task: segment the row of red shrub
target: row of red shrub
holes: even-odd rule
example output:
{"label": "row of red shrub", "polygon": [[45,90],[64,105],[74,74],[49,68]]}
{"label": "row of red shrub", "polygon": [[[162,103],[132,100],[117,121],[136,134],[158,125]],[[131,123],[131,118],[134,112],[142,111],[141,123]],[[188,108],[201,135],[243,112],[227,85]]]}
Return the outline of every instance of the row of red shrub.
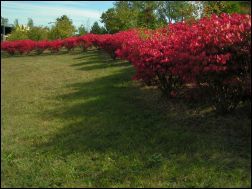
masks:
{"label": "row of red shrub", "polygon": [[179,95],[184,87],[189,83],[192,85],[207,91],[209,98],[218,111],[230,111],[235,108],[240,101],[245,96],[251,96],[250,84],[251,78],[250,74],[251,70],[250,62],[251,58],[251,16],[247,15],[231,14],[233,15],[223,14],[220,16],[213,15],[209,18],[203,18],[198,21],[189,23],[182,22],[168,25],[169,26],[156,30],[140,30],[134,29],[113,34],[107,34],[101,35],[89,34],[79,37],[73,37],[62,40],[50,41],[42,41],[36,42],[28,40],[2,43],[1,48],[11,54],[18,52],[22,54],[35,50],[40,54],[46,49],[56,52],[63,47],[67,48],[69,51],[78,46],[82,47],[84,50],[91,46],[94,46],[104,50],[110,54],[112,58],[118,57],[127,60],[132,63],[136,70],[136,74],[134,78],[142,81],[149,85],[153,85],[158,86],[165,95],[171,97]]}
{"label": "row of red shrub", "polygon": [[6,41],[1,43],[1,50],[6,52],[11,55],[14,55],[15,53],[22,54],[28,54],[33,51],[35,51],[39,54],[43,53],[45,50],[49,50],[52,52],[58,52],[61,48],[65,48],[69,51],[73,50],[76,47],[81,47],[84,51],[88,48],[92,46],[97,47],[106,51],[114,58],[116,57],[115,52],[118,49],[120,49],[126,38],[126,41],[128,37],[132,37],[133,35],[138,36],[137,32],[131,32],[135,30],[127,30],[129,31],[120,32],[116,34],[106,34],[102,35],[92,34],[88,34],[78,37],[72,37],[60,40],[48,41],[47,40],[41,41],[24,40],[10,41]]}
{"label": "row of red shrub", "polygon": [[44,51],[48,49],[52,52],[57,52],[62,48],[64,47],[69,51],[73,49],[78,46],[82,47],[83,49],[87,49],[88,47],[92,45],[93,44],[87,43],[86,44],[85,36],[80,36],[82,37],[73,37],[67,38],[63,40],[46,41],[40,41],[24,40],[12,41],[8,41],[1,43],[1,49],[12,55],[16,53],[23,54],[28,54],[32,51],[34,50],[35,51],[39,54],[43,53]]}

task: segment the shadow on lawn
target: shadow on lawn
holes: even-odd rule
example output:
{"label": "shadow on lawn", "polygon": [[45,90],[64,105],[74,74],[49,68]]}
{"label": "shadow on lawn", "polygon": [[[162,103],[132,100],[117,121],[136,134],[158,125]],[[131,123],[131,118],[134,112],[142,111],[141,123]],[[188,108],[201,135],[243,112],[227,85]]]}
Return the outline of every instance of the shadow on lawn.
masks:
{"label": "shadow on lawn", "polygon": [[[130,80],[134,73],[133,68],[122,65],[121,71],[109,76],[100,78],[90,82],[77,83],[65,87],[73,88],[75,92],[56,97],[63,102],[61,107],[43,115],[49,120],[59,118],[64,120],[64,127],[47,143],[38,147],[45,150],[54,149],[60,150],[64,156],[76,152],[81,152],[94,151],[102,153],[109,152],[113,152],[125,155],[132,155],[137,154],[142,157],[148,157],[154,154],[161,154],[165,157],[169,157],[173,154],[184,154],[191,155],[200,154],[200,156],[208,157],[215,153],[231,153],[233,157],[243,157],[250,162],[251,130],[248,122],[239,122],[245,116],[240,114],[248,110],[241,108],[239,114],[236,113],[225,116],[218,116],[212,112],[197,114],[193,115],[189,106],[180,100],[167,102],[154,95],[156,93],[151,90],[141,90]],[[91,69],[101,69],[102,67],[93,65]],[[198,109],[204,106],[199,104]],[[72,65],[74,66],[81,66],[82,64]]]}
{"label": "shadow on lawn", "polygon": [[43,52],[42,54],[38,54],[34,52],[32,52],[28,54],[18,54],[10,55],[6,53],[1,53],[1,57],[4,58],[20,57],[29,57],[42,56],[40,57],[46,56],[50,56],[55,55],[53,56],[58,55],[67,54],[68,52],[64,50],[62,51],[60,51],[56,53],[52,53],[47,51],[48,52]]}
{"label": "shadow on lawn", "polygon": [[[113,60],[108,54],[103,51],[95,49],[90,49],[82,54],[82,55],[74,59],[83,60],[83,62],[79,63],[72,64],[71,66],[75,67],[79,67],[77,69],[79,70],[88,71],[100,69],[103,69],[113,67],[117,67],[128,66],[131,64],[126,61],[119,59]],[[101,58],[102,56],[102,60]]]}
{"label": "shadow on lawn", "polygon": [[[9,55],[9,54],[5,52],[1,52],[1,57],[3,58],[20,57],[32,57],[41,56],[41,57],[45,56],[60,55],[64,54],[75,55],[84,53],[86,53],[79,49],[76,49],[73,51],[68,52],[66,49],[62,49],[58,52],[55,52],[53,53],[48,50],[44,51],[42,54],[38,54],[35,52],[34,51],[29,53],[30,54],[20,54],[16,53],[13,55]],[[87,50],[90,51],[97,50],[95,49],[89,49],[91,50]],[[77,59],[81,59],[81,57],[77,57],[79,58],[74,58]]]}

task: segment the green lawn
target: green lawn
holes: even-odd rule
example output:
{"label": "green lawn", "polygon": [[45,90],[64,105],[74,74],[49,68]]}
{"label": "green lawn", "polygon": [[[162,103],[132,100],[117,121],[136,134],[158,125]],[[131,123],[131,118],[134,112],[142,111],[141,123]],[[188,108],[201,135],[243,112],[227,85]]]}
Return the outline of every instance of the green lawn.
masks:
{"label": "green lawn", "polygon": [[1,187],[8,187],[251,187],[251,129],[250,104],[241,105],[234,113],[223,116],[217,115],[205,104],[186,102],[179,100],[168,100],[162,97],[157,89],[146,87],[131,80],[134,70],[130,64],[119,60],[113,61],[104,52],[93,49],[83,53],[62,54],[54,55],[44,54],[39,56],[7,57],[2,57],[1,66],[1,113],[2,117],[1,164]]}

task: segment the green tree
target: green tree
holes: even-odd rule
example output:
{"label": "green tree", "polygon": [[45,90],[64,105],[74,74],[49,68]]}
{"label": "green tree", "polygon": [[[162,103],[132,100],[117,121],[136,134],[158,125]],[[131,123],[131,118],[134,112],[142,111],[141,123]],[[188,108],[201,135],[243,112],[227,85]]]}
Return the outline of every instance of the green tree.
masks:
{"label": "green tree", "polygon": [[160,1],[159,0],[157,9],[159,20],[164,23],[170,23],[175,22],[182,21],[199,18],[199,4],[196,2],[193,3],[189,1]]}
{"label": "green tree", "polygon": [[45,27],[35,26],[31,28],[30,29],[27,33],[29,39],[37,41],[40,40],[44,40],[48,39],[48,37],[49,29]]}
{"label": "green tree", "polygon": [[113,8],[109,9],[101,15],[101,22],[104,23],[106,30],[110,33],[114,33],[131,28],[140,27],[148,28],[153,29],[166,25],[168,23],[184,21],[189,21],[201,18],[202,16],[206,16],[210,15],[214,13],[219,14],[224,12],[229,13],[237,12],[238,13],[250,13],[251,9],[251,3],[248,1],[241,2],[237,1],[116,1]]}
{"label": "green tree", "polygon": [[137,13],[137,26],[140,27],[150,28],[153,29],[157,27],[158,21],[157,16],[155,12],[155,11],[157,8],[157,2],[155,1],[135,1],[131,2],[133,3],[132,5],[135,11],[136,9]]}
{"label": "green tree", "polygon": [[131,28],[140,27],[148,28],[153,29],[160,27],[168,23],[193,19],[198,16],[198,3],[194,2],[194,3],[186,1],[116,1],[113,8],[108,9],[107,11],[102,14],[101,18],[101,22],[103,22],[106,28],[109,33],[113,33]]}
{"label": "green tree", "polygon": [[239,13],[244,14],[251,14],[251,1],[243,1],[239,2],[239,4],[240,8]]}
{"label": "green tree", "polygon": [[22,40],[29,39],[28,34],[26,30],[14,29],[11,33],[7,39],[7,40],[11,41],[18,40]]}
{"label": "green tree", "polygon": [[88,33],[86,27],[85,29],[84,25],[81,25],[78,29],[78,35],[80,36]]}
{"label": "green tree", "polygon": [[49,39],[53,39],[51,40],[58,39],[62,39],[73,36],[75,34],[76,30],[71,20],[65,15],[64,15],[59,18],[57,18],[54,27],[53,25],[49,33]]}
{"label": "green tree", "polygon": [[106,31],[104,27],[100,27],[98,23],[99,22],[94,22],[93,27],[92,25],[90,33],[97,34],[102,34],[106,33]]}
{"label": "green tree", "polygon": [[137,20],[139,12],[139,11],[135,5],[134,7],[134,1],[117,1],[114,3],[118,19],[120,20],[120,26],[121,30],[125,30],[130,28],[137,27]]}
{"label": "green tree", "polygon": [[15,28],[19,26],[19,24],[18,19],[15,19],[14,22],[14,26]]}
{"label": "green tree", "polygon": [[109,33],[115,33],[121,30],[120,24],[121,26],[120,20],[117,15],[116,10],[113,8],[111,8],[106,11],[107,12],[102,13],[101,18],[101,22],[104,23],[104,24],[106,28]]}
{"label": "green tree", "polygon": [[30,28],[34,27],[34,24],[32,19],[30,18],[28,18],[27,26]]}
{"label": "green tree", "polygon": [[8,19],[1,16],[1,25],[8,25]]}
{"label": "green tree", "polygon": [[12,31],[9,35],[7,39],[8,40],[12,41],[15,40],[22,40],[29,39],[28,35],[28,31],[27,28],[22,25],[19,25],[18,20],[19,19],[15,19],[14,22],[14,27]]}
{"label": "green tree", "polygon": [[101,29],[101,34],[105,34],[108,33],[105,27],[102,26]]}
{"label": "green tree", "polygon": [[171,1],[158,1],[157,6],[157,10],[158,20],[161,24],[165,24],[173,22],[172,21],[172,10]]}
{"label": "green tree", "polygon": [[251,14],[251,2],[249,1],[243,1],[245,2],[239,1],[204,1],[202,2],[203,8],[202,17],[207,16],[209,16],[213,14],[217,14],[218,15],[222,13],[236,13],[247,14]]}
{"label": "green tree", "polygon": [[138,12],[136,8],[134,6],[133,8],[133,3],[130,1],[116,1],[114,4],[114,8],[111,8],[102,14],[101,18],[101,22],[104,23],[105,27],[109,34],[110,33],[115,33],[122,30],[126,30],[130,28],[137,27],[137,22]]}

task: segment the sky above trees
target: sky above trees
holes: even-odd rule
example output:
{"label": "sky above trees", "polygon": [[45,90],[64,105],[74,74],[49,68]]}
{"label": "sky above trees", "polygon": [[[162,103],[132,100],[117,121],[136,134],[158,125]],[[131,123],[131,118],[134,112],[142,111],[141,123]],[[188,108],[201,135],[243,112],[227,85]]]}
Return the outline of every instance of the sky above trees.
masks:
{"label": "sky above trees", "polygon": [[1,14],[4,18],[8,18],[9,23],[13,23],[15,19],[18,19],[19,24],[27,24],[27,18],[32,18],[35,25],[50,26],[49,22],[55,21],[55,19],[63,15],[69,16],[72,20],[75,26],[79,26],[82,24],[87,25],[85,24],[90,24],[90,26],[96,21],[100,22],[100,18],[101,14],[109,8],[113,7],[113,1],[54,1],[1,1],[1,9],[2,13]]}

